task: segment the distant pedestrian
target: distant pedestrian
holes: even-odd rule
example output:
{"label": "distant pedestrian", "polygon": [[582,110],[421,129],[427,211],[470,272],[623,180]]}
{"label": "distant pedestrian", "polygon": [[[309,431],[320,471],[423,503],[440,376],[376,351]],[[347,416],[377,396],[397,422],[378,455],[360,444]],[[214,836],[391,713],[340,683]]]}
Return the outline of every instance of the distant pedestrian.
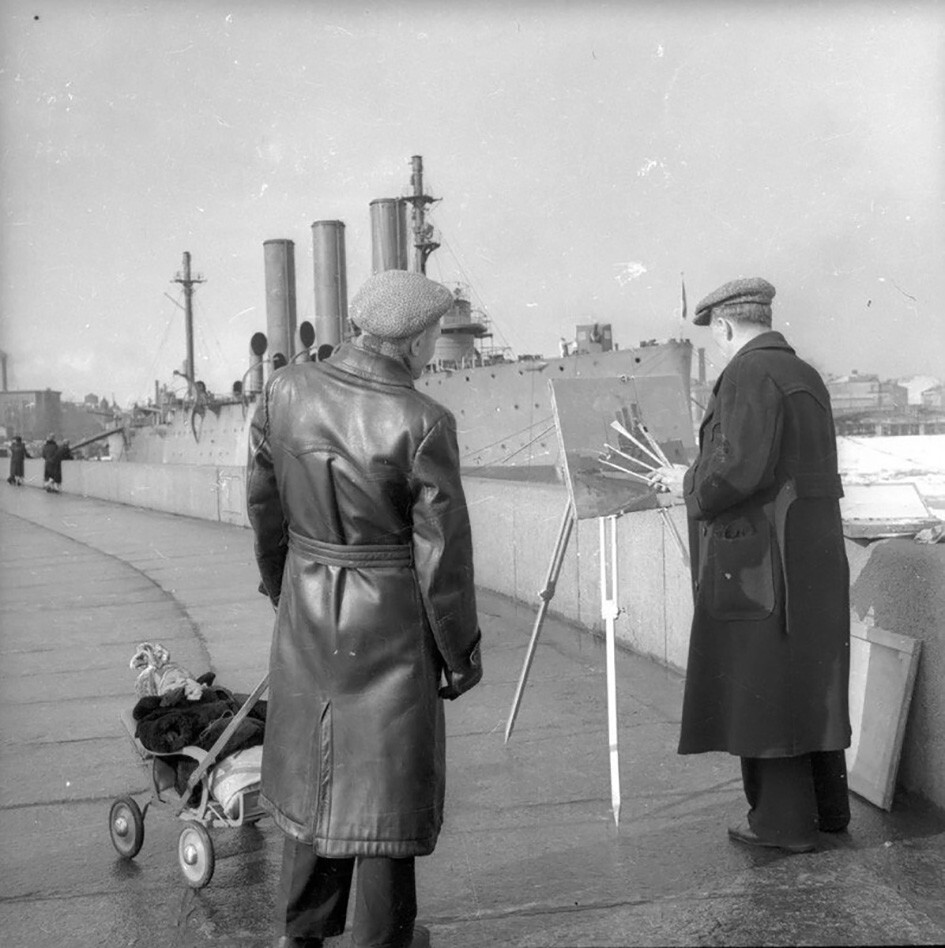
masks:
{"label": "distant pedestrian", "polygon": [[21,486],[23,482],[25,468],[24,459],[30,457],[30,455],[20,435],[16,435],[13,439],[10,448],[10,471],[8,479],[8,483],[15,486]]}
{"label": "distant pedestrian", "polygon": [[55,481],[53,476],[54,472],[59,471],[61,481],[61,464],[57,463],[56,458],[59,451],[59,446],[55,439],[54,435],[50,433],[43,445],[41,451],[41,455],[44,461],[44,489],[48,492],[55,490]]}
{"label": "distant pedestrian", "polygon": [[363,333],[322,362],[296,362],[271,375],[251,428],[246,499],[263,586],[278,610],[270,659],[270,691],[262,769],[262,801],[286,835],[276,916],[278,946],[317,946],[343,931],[353,872],[357,875],[352,944],[384,948],[429,945],[428,931],[416,925],[415,857],[433,852],[442,824],[445,786],[444,699],[455,699],[482,678],[469,520],[461,482],[455,420],[449,411],[413,386],[432,356],[442,316],[454,302],[450,290],[416,273],[394,270],[372,276],[352,301],[352,314]]}
{"label": "distant pedestrian", "polygon": [[728,363],[716,382],[699,433],[699,455],[680,486],[680,468],[663,468],[655,478],[671,488],[682,488],[690,521],[690,545],[695,604],[683,705],[679,753],[726,751],[740,757],[748,809],[747,822],[729,828],[729,837],[741,843],[802,853],[816,847],[819,831],[844,831],[850,819],[844,752],[851,738],[848,704],[849,652],[849,575],[839,505],[842,494],[829,394],[819,374],[797,356],[780,332],[771,331],[771,302],[776,289],[762,279],[741,279],[724,285],[699,302],[693,323],[708,326]]}
{"label": "distant pedestrian", "polygon": [[51,490],[55,492],[61,491],[62,475],[62,462],[73,459],[73,454],[70,447],[70,443],[68,439],[64,439],[59,446],[57,451],[52,460],[50,468],[50,475],[52,483]]}

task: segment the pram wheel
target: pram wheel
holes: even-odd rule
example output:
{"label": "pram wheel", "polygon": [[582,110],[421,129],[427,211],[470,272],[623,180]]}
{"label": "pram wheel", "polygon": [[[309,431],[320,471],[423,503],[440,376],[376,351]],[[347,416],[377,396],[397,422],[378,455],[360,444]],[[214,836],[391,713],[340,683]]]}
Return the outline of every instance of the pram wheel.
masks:
{"label": "pram wheel", "polygon": [[206,828],[198,822],[187,821],[181,830],[178,842],[178,857],[181,870],[188,885],[196,889],[206,886],[211,880],[215,866],[215,858],[212,840]]}
{"label": "pram wheel", "polygon": [[129,796],[123,796],[116,799],[111,806],[109,817],[109,830],[112,843],[120,856],[126,859],[133,859],[141,849],[144,838],[144,818],[140,808],[134,799]]}

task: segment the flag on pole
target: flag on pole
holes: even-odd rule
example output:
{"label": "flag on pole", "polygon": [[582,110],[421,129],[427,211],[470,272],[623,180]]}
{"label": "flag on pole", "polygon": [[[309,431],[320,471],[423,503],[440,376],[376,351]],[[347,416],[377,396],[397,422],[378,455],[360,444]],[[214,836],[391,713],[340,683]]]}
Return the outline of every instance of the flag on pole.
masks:
{"label": "flag on pole", "polygon": [[684,273],[681,273],[681,312],[683,321],[687,320],[687,301],[684,280]]}

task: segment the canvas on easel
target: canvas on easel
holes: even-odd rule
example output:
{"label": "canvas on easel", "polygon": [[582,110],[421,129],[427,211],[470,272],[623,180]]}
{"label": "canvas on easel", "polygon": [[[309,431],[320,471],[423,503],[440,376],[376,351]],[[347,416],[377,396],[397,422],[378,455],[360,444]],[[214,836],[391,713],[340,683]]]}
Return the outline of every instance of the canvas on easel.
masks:
{"label": "canvas on easel", "polygon": [[[587,519],[658,507],[655,491],[646,483],[647,474],[665,457],[674,463],[690,464],[696,453],[688,396],[678,376],[656,376],[640,377],[620,376],[609,378],[549,380],[552,403],[562,462],[562,478],[568,487],[576,519]],[[651,446],[650,437],[658,447]]]}

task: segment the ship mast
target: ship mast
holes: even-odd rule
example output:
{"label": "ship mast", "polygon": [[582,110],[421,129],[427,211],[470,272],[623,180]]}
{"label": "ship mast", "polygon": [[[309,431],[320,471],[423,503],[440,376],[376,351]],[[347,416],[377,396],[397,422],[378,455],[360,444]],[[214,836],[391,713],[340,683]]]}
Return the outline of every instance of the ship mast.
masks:
{"label": "ship mast", "polygon": [[423,183],[423,161],[421,156],[413,156],[411,160],[412,164],[411,182],[413,193],[404,199],[412,205],[411,217],[414,240],[413,272],[425,274],[426,261],[430,254],[441,245],[433,238],[433,227],[425,221],[426,206],[440,199],[424,194]]}
{"label": "ship mast", "polygon": [[194,347],[192,300],[195,284],[206,282],[200,273],[192,277],[191,270],[191,253],[184,251],[183,256],[183,264],[182,268],[171,282],[177,282],[183,286],[185,299],[185,324],[187,353],[186,360],[186,375],[189,393],[194,393],[195,387]]}

